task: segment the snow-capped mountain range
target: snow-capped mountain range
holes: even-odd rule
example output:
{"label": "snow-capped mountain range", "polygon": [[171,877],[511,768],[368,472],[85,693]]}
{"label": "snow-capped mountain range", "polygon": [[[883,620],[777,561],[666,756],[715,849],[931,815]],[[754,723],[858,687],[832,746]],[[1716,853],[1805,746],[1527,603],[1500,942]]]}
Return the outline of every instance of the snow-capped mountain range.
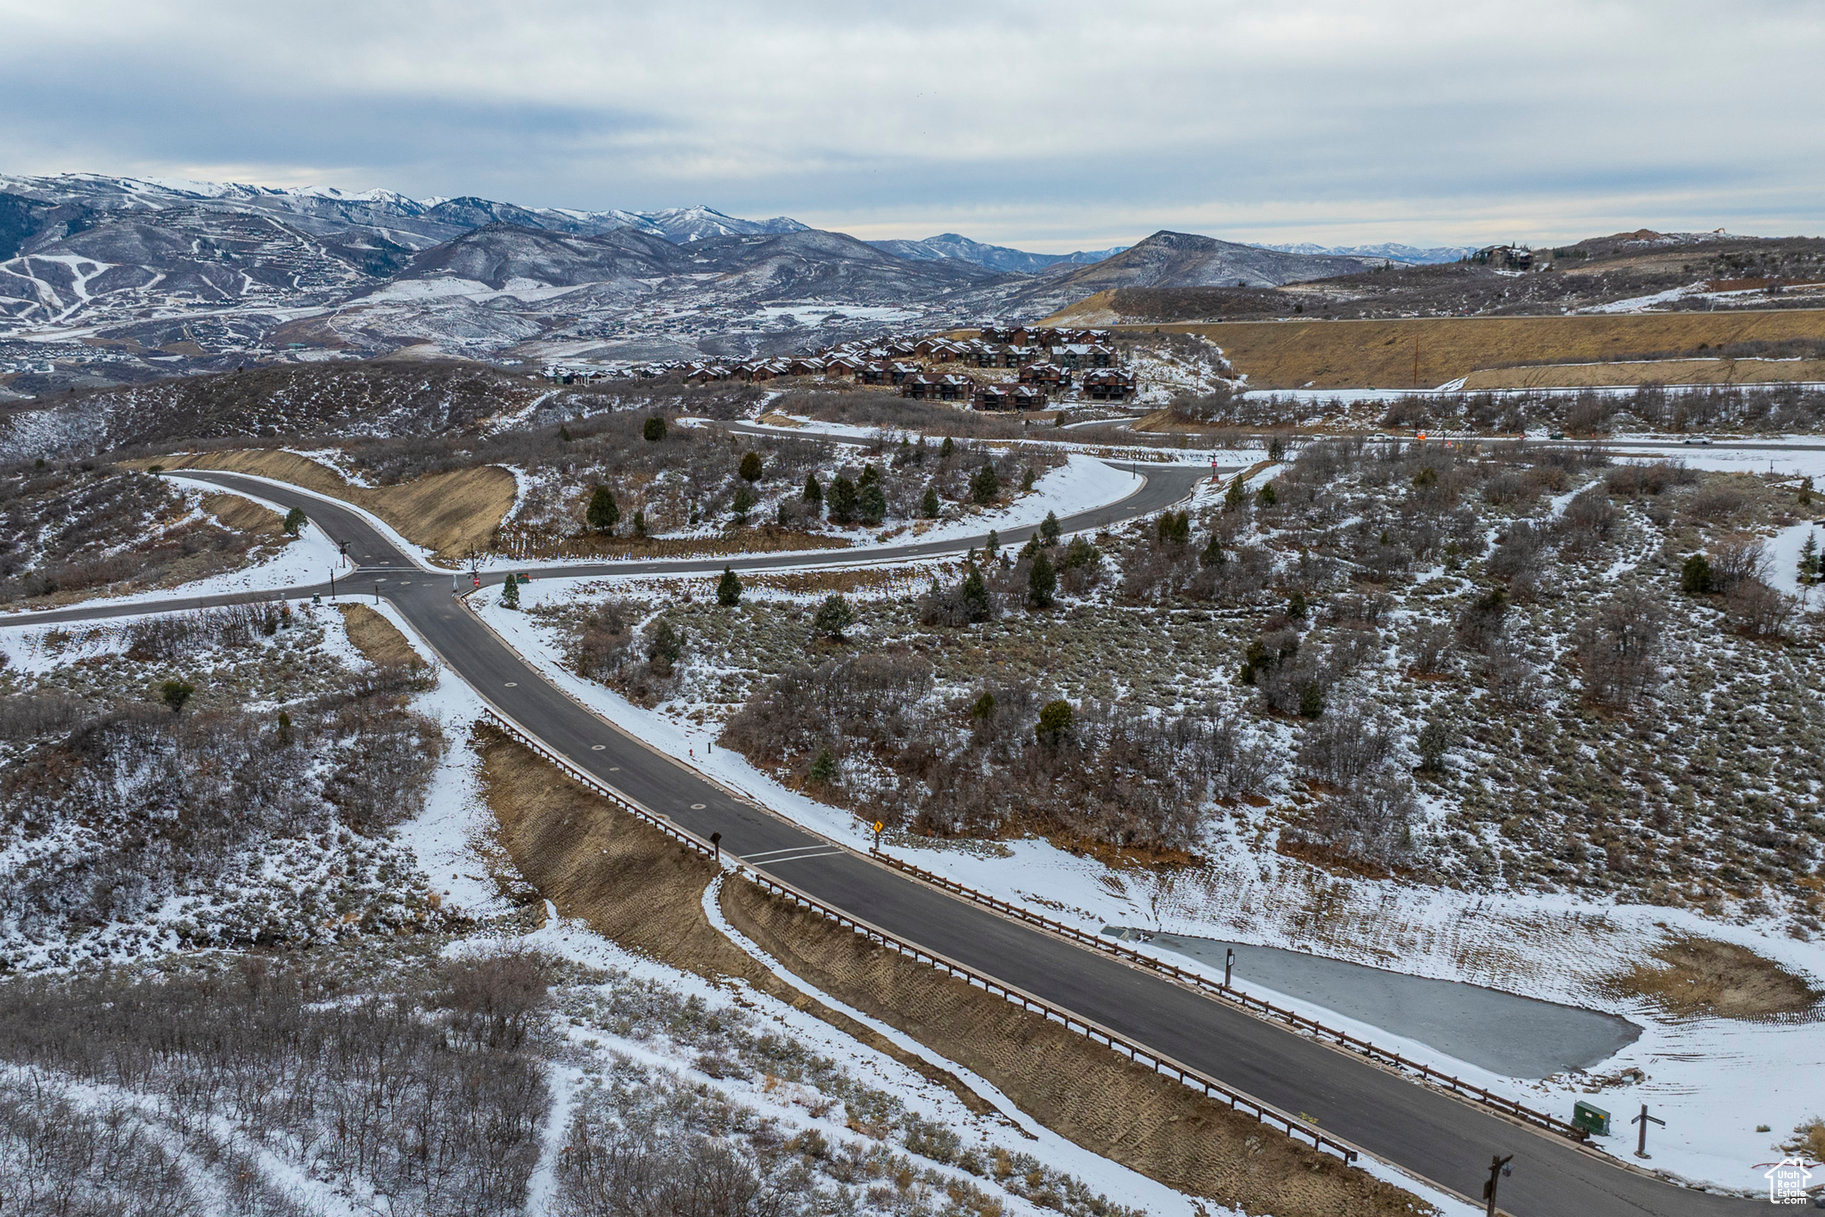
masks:
{"label": "snow-capped mountain range", "polygon": [[1105,287],[1241,283],[1269,285],[1351,273],[1371,264],[1363,259],[1278,252],[1181,234],[1158,233],[1131,248],[1057,255],[1031,253],[948,234],[919,241],[865,242],[784,217],[750,221],[704,206],[648,211],[537,208],[472,196],[419,199],[384,190],[360,192],[69,174],[52,177],[0,176],[0,402],[78,385],[145,379],[260,360],[328,358],[392,353],[522,359],[655,359],[784,351],[901,324],[927,326],[1043,316]]}
{"label": "snow-capped mountain range", "polygon": [[1454,262],[1478,250],[1476,246],[1452,246],[1424,248],[1398,243],[1385,243],[1369,245],[1327,246],[1306,242],[1291,244],[1263,244],[1262,248],[1291,253],[1319,256],[1345,256],[1383,259],[1390,262],[1412,265],[1421,265]]}

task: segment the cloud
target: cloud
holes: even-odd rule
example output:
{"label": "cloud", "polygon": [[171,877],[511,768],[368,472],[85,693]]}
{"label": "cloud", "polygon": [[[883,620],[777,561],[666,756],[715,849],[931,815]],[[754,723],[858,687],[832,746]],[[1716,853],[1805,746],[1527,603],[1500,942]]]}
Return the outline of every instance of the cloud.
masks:
{"label": "cloud", "polygon": [[647,208],[702,201],[745,214],[786,214],[875,237],[962,230],[976,237],[1056,250],[1131,241],[1160,226],[1263,239],[1546,240],[1638,225],[1817,232],[1822,181],[1825,15],[1797,0],[1753,0],[1724,8],[1684,0],[1512,3],[1472,0],[1233,2],[839,4],[822,0],[654,5],[553,0],[457,0],[431,7],[328,0],[306,9],[236,3],[0,0],[10,66],[0,85],[0,166],[12,171],[92,170],[373,186],[420,194],[485,194],[531,205]]}

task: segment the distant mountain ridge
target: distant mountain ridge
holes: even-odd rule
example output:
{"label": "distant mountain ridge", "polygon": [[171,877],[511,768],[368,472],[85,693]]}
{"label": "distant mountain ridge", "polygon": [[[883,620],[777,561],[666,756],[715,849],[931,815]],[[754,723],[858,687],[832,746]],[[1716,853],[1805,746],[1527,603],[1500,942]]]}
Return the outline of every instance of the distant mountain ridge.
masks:
{"label": "distant mountain ridge", "polygon": [[62,206],[77,205],[98,211],[159,210],[188,205],[286,215],[294,221],[360,225],[404,232],[436,242],[493,223],[581,235],[592,235],[634,227],[677,244],[716,236],[769,234],[806,230],[809,226],[785,216],[758,221],[731,217],[707,205],[642,212],[611,209],[592,211],[528,207],[472,196],[417,199],[385,189],[351,193],[332,187],[275,188],[243,184],[138,179],[77,173],[45,177],[0,176],[0,193]]}
{"label": "distant mountain ridge", "polygon": [[1259,247],[1282,252],[1326,256],[1346,256],[1384,259],[1391,262],[1413,265],[1422,265],[1455,262],[1477,250],[1477,246],[1451,246],[1424,248],[1393,242],[1370,245],[1327,246],[1307,242],[1292,244],[1265,244]]}
{"label": "distant mountain ridge", "polygon": [[1097,262],[1124,250],[1128,246],[1117,246],[1097,251],[1078,251],[1066,254],[1042,254],[978,242],[954,232],[918,240],[882,240],[868,243],[900,257],[919,261],[954,260],[967,262],[993,270],[1034,274],[1060,264],[1087,264]]}

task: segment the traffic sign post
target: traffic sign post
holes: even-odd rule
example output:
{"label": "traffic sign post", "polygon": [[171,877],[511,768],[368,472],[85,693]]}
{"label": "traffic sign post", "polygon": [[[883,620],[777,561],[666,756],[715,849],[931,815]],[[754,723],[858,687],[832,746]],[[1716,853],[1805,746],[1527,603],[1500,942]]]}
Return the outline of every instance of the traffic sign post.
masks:
{"label": "traffic sign post", "polygon": [[1640,1114],[1636,1117],[1632,1118],[1630,1122],[1639,1125],[1638,1147],[1634,1155],[1642,1159],[1649,1159],[1650,1155],[1646,1151],[1646,1140],[1648,1125],[1652,1123],[1665,1127],[1665,1121],[1648,1115],[1648,1108],[1645,1102],[1641,1105]]}
{"label": "traffic sign post", "polygon": [[873,825],[874,840],[872,848],[872,851],[878,853],[880,848],[880,838],[884,828],[884,821],[876,820]]}

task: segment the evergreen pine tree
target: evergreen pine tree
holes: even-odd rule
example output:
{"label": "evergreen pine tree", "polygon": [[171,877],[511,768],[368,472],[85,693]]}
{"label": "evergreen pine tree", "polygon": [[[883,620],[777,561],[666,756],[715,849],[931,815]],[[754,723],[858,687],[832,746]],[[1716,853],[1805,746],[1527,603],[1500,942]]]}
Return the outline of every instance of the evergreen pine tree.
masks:
{"label": "evergreen pine tree", "polygon": [[821,504],[823,500],[823,492],[814,472],[808,474],[803,493],[803,501],[813,504]]}
{"label": "evergreen pine tree", "polygon": [[859,506],[856,485],[839,473],[832,482],[828,502],[829,512],[831,520],[838,523],[851,523],[855,521]]}
{"label": "evergreen pine tree", "polygon": [[1820,571],[1820,559],[1819,548],[1814,534],[1809,531],[1800,555],[1798,570],[1800,582],[1809,585],[1817,581]]}
{"label": "evergreen pine tree", "polygon": [[1040,526],[1039,532],[1045,543],[1049,545],[1056,542],[1061,532],[1061,527],[1054,512],[1049,511],[1047,515]]}
{"label": "evergreen pine tree", "polygon": [[1046,552],[1042,549],[1034,556],[1029,572],[1029,601],[1035,608],[1046,608],[1053,605],[1057,582],[1056,571]]}
{"label": "evergreen pine tree", "polygon": [[718,604],[726,607],[733,607],[739,603],[743,586],[731,567],[725,566],[725,570],[719,580],[716,592]]}
{"label": "evergreen pine tree", "polygon": [[1063,700],[1054,700],[1046,704],[1041,710],[1035,730],[1036,741],[1044,746],[1054,747],[1060,744],[1073,727],[1074,713],[1069,703]]}
{"label": "evergreen pine tree", "polygon": [[862,522],[871,526],[881,524],[887,512],[887,503],[884,490],[878,476],[873,480],[866,480],[866,470],[865,479],[859,489],[857,497],[857,509]]}
{"label": "evergreen pine tree", "polygon": [[928,485],[924,493],[921,504],[921,511],[923,516],[928,519],[936,519],[941,511],[941,504],[937,490],[934,485]]}
{"label": "evergreen pine tree", "polygon": [[656,443],[664,439],[667,429],[666,420],[660,416],[651,416],[645,422],[643,428],[643,436],[647,441]]}
{"label": "evergreen pine tree", "polygon": [[839,643],[845,641],[845,632],[854,621],[854,610],[840,594],[832,594],[826,598],[813,619],[812,627],[815,634]]}
{"label": "evergreen pine tree", "polygon": [[1029,464],[1025,470],[1023,476],[1021,486],[1023,492],[1030,492],[1034,487],[1036,479],[1036,470]]}
{"label": "evergreen pine tree", "polygon": [[955,446],[951,437],[947,435],[940,446],[938,455],[941,462],[948,462],[954,454]]}
{"label": "evergreen pine tree", "polygon": [[741,458],[738,468],[738,476],[744,480],[751,483],[757,482],[762,478],[764,470],[763,459],[757,451],[750,451]]}
{"label": "evergreen pine tree", "polygon": [[501,602],[504,607],[511,610],[518,610],[520,605],[517,574],[509,573],[504,581]]}
{"label": "evergreen pine tree", "polygon": [[1099,552],[1093,543],[1081,536],[1077,536],[1066,546],[1063,567],[1068,570],[1087,568],[1093,566],[1098,560]]}
{"label": "evergreen pine tree", "polygon": [[972,563],[967,568],[960,594],[968,621],[972,623],[986,622],[992,616],[993,606],[989,591],[980,569]]}
{"label": "evergreen pine tree", "polygon": [[606,486],[598,485],[594,490],[586,510],[586,522],[588,526],[598,532],[611,535],[620,517],[620,510],[612,492]]}
{"label": "evergreen pine tree", "polygon": [[998,476],[992,464],[985,462],[971,477],[970,488],[973,501],[978,505],[987,505],[993,502],[1000,493],[1000,485]]}

